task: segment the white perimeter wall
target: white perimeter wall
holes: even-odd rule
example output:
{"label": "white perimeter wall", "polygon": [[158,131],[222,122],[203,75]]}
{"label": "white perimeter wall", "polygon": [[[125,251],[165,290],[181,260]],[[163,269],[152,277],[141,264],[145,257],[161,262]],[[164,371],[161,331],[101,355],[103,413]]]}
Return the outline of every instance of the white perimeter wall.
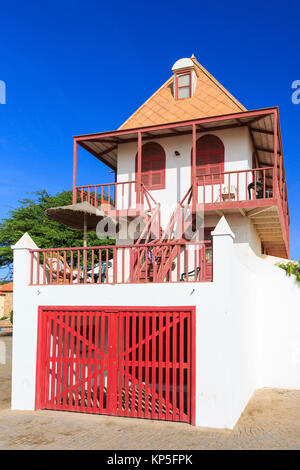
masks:
{"label": "white perimeter wall", "polygon": [[233,245],[234,235],[223,217],[214,231],[214,283],[196,283],[117,285],[42,286],[28,287],[30,266],[28,249],[35,246],[31,243],[19,243],[15,246],[14,255],[15,270],[14,277],[14,322],[12,388],[12,409],[34,409],[35,387],[38,306],[85,306],[196,306],[196,425],[203,426],[233,428],[255,388],[265,387],[300,388],[300,288],[293,278],[288,278],[284,271],[258,258],[249,250],[248,257],[240,257]]}

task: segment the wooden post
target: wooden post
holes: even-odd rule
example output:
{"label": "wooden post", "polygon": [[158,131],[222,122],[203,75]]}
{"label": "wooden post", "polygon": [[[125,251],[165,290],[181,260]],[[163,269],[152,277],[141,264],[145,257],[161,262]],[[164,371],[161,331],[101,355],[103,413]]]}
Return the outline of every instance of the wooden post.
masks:
{"label": "wooden post", "polygon": [[280,194],[283,201],[283,195],[282,191],[283,187],[283,180],[282,178],[283,174],[282,176],[283,171],[282,173],[283,167],[283,157],[284,156],[280,155],[280,184]]}
{"label": "wooden post", "polygon": [[86,247],[87,245],[87,215],[88,214],[84,213],[84,222],[83,239],[83,246]]}
{"label": "wooden post", "polygon": [[77,201],[76,183],[77,169],[77,143],[75,139],[74,138],[73,147],[73,192],[72,201],[74,205]]}
{"label": "wooden post", "polygon": [[196,126],[194,123],[192,126],[192,195],[193,193],[192,202],[192,211],[194,212],[196,209],[196,204],[198,203],[197,198],[197,191],[196,170]]}
{"label": "wooden post", "polygon": [[273,197],[277,197],[278,187],[278,170],[277,166],[278,158],[278,151],[277,153],[278,147],[278,118],[277,111],[275,111],[274,114],[274,171],[273,180],[274,178],[273,185]]}
{"label": "wooden post", "polygon": [[137,198],[137,205],[139,206],[141,203],[141,176],[142,156],[142,133],[140,132],[138,132],[138,147],[137,166],[137,186],[136,190]]}

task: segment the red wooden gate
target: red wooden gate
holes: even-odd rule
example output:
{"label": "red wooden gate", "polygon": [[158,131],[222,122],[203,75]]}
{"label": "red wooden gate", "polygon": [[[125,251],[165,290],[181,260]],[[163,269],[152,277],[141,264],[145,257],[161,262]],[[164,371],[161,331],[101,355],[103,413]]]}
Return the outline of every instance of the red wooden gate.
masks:
{"label": "red wooden gate", "polygon": [[194,308],[151,308],[51,307],[40,307],[39,316],[36,394],[36,408],[76,411],[123,416],[188,422],[194,424],[194,343]]}

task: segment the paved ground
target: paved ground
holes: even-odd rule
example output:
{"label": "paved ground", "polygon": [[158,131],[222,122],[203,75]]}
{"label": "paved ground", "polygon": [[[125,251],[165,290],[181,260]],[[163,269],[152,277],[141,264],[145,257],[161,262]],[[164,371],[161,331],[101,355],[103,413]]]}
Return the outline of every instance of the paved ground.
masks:
{"label": "paved ground", "polygon": [[196,428],[185,424],[154,421],[64,412],[48,411],[27,412],[23,411],[10,411],[10,374],[11,352],[11,336],[0,334],[0,341],[5,341],[7,365],[0,365],[0,450],[7,449],[105,449],[109,450],[144,449],[156,450],[161,449],[275,449],[300,449],[300,391],[271,389],[263,389],[256,392],[250,401],[234,430],[221,430],[202,428]]}

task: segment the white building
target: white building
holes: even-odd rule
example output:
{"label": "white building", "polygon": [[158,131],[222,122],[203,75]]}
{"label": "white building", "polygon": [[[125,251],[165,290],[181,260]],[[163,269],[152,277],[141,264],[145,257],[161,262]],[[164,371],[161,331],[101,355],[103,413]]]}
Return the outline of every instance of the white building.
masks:
{"label": "white building", "polygon": [[[300,344],[299,289],[294,278],[290,278],[270,260],[289,257],[289,218],[285,175],[278,109],[271,108],[248,111],[193,58],[175,62],[169,80],[155,93],[116,131],[74,137],[73,204],[87,202],[97,210],[95,216],[87,215],[85,220],[89,229],[96,229],[96,222],[117,226],[115,247],[79,247],[39,249],[27,234],[14,246],[14,337],[12,409],[54,409],[187,422],[202,426],[233,428],[254,390],[261,387],[300,388]],[[77,150],[78,144],[115,171],[115,184],[76,186]]]}

